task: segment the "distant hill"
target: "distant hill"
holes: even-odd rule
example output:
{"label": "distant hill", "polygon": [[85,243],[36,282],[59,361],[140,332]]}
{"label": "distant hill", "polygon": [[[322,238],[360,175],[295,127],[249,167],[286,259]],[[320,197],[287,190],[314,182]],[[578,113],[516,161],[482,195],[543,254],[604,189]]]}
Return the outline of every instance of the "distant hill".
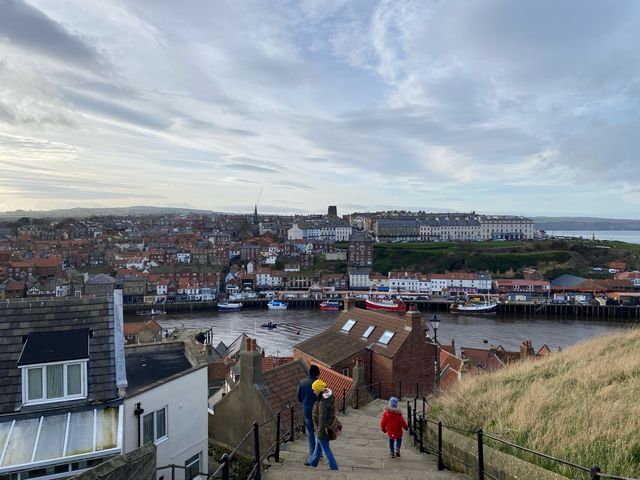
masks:
{"label": "distant hill", "polygon": [[80,207],[67,209],[60,209],[44,211],[24,210],[19,210],[8,212],[0,212],[0,219],[10,220],[23,217],[38,218],[84,218],[94,216],[101,216],[152,215],[175,214],[187,213],[208,214],[221,213],[208,210],[204,210],[184,208],[144,206],[130,206],[132,207],[108,208],[84,208]]}
{"label": "distant hill", "polygon": [[536,229],[567,231],[607,231],[640,230],[640,220],[626,219],[616,219],[589,217],[534,217],[534,225]]}

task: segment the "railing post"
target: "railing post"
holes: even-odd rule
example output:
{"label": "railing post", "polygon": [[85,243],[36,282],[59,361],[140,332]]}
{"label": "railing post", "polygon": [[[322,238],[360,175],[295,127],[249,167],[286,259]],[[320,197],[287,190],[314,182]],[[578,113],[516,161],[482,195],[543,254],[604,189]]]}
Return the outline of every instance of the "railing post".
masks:
{"label": "railing post", "polygon": [[276,463],[279,463],[280,459],[280,451],[281,429],[281,415],[279,411],[276,416],[276,445],[275,449],[274,458]]}
{"label": "railing post", "polygon": [[422,400],[422,410],[423,414],[426,414],[426,399],[423,395]]}
{"label": "railing post", "polygon": [[257,422],[254,422],[253,426],[254,446],[254,451],[256,470],[256,474],[255,479],[260,480],[261,478],[261,466],[260,464],[261,462],[259,432],[259,427]]}
{"label": "railing post", "polygon": [[400,379],[399,384],[399,395],[398,397],[401,401],[402,397],[402,382]]}
{"label": "railing post", "polygon": [[221,458],[222,468],[221,475],[222,473],[222,480],[229,480],[229,472],[230,468],[229,461],[229,456],[226,452]]}
{"label": "railing post", "polygon": [[356,388],[356,396],[355,409],[358,409],[359,407],[359,388]]}
{"label": "railing post", "polygon": [[[290,409],[290,440],[292,443],[295,439],[295,435],[294,414],[294,409],[293,405]],[[311,434],[308,431],[307,434]]]}
{"label": "railing post", "polygon": [[380,399],[382,398],[381,391],[381,382],[378,382],[378,398]]}
{"label": "railing post", "polygon": [[590,469],[590,479],[592,480],[596,480],[600,479],[600,475],[601,471],[600,467],[597,465],[593,465]]}
{"label": "railing post", "polygon": [[478,450],[477,455],[477,462],[478,480],[484,480],[484,468],[483,445],[483,433],[482,429],[478,429],[477,434],[477,446]]}
{"label": "railing post", "polygon": [[175,480],[175,464],[172,464],[171,467],[171,480]]}
{"label": "railing post", "polygon": [[419,439],[419,449],[421,453],[425,453],[424,442],[424,424],[425,420],[423,416],[420,416],[420,427],[419,434],[420,438]]}
{"label": "railing post", "polygon": [[409,428],[409,434],[412,435],[413,435],[412,417],[411,410],[411,406],[409,400],[407,403],[407,413]]}
{"label": "railing post", "polygon": [[417,398],[419,394],[419,384],[420,383],[416,382],[416,390],[415,397]]}
{"label": "railing post", "polygon": [[444,466],[442,452],[442,423],[440,420],[438,423],[438,427],[437,450],[437,463],[438,469],[439,471],[444,469]]}

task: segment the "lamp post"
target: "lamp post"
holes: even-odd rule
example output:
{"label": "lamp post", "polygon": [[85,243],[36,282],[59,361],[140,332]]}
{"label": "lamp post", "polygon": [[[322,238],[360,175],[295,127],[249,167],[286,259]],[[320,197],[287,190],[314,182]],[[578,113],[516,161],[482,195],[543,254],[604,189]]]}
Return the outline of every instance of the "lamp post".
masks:
{"label": "lamp post", "polygon": [[434,387],[438,388],[440,384],[439,351],[439,345],[437,339],[437,331],[439,327],[440,321],[435,313],[430,322],[432,328],[434,332],[434,336],[433,340],[435,348],[434,350],[435,354],[434,363],[435,376],[434,383]]}

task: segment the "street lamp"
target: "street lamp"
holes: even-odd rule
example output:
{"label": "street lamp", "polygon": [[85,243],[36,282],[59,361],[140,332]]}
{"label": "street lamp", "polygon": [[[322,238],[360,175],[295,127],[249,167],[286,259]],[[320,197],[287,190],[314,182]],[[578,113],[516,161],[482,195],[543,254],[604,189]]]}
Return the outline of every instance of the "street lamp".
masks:
{"label": "street lamp", "polygon": [[433,342],[435,347],[434,352],[435,352],[434,365],[435,375],[434,384],[435,388],[438,388],[440,384],[440,376],[439,353],[439,345],[437,341],[437,331],[440,325],[440,321],[435,313],[430,322],[432,328],[434,332]]}

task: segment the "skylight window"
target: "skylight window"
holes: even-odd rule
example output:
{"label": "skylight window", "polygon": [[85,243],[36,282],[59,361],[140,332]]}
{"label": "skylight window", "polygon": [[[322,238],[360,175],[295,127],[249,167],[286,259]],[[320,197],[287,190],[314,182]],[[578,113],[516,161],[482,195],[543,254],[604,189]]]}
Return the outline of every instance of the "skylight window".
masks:
{"label": "skylight window", "polygon": [[396,332],[385,330],[383,334],[381,336],[378,342],[384,345],[388,345],[388,344],[394,336]]}
{"label": "skylight window", "polygon": [[344,326],[340,329],[345,332],[350,332],[350,331],[356,323],[356,321],[352,319],[350,319],[343,325]]}
{"label": "skylight window", "polygon": [[363,338],[368,338],[374,330],[375,328],[375,326],[371,326],[371,325],[367,327],[367,328],[363,334]]}

